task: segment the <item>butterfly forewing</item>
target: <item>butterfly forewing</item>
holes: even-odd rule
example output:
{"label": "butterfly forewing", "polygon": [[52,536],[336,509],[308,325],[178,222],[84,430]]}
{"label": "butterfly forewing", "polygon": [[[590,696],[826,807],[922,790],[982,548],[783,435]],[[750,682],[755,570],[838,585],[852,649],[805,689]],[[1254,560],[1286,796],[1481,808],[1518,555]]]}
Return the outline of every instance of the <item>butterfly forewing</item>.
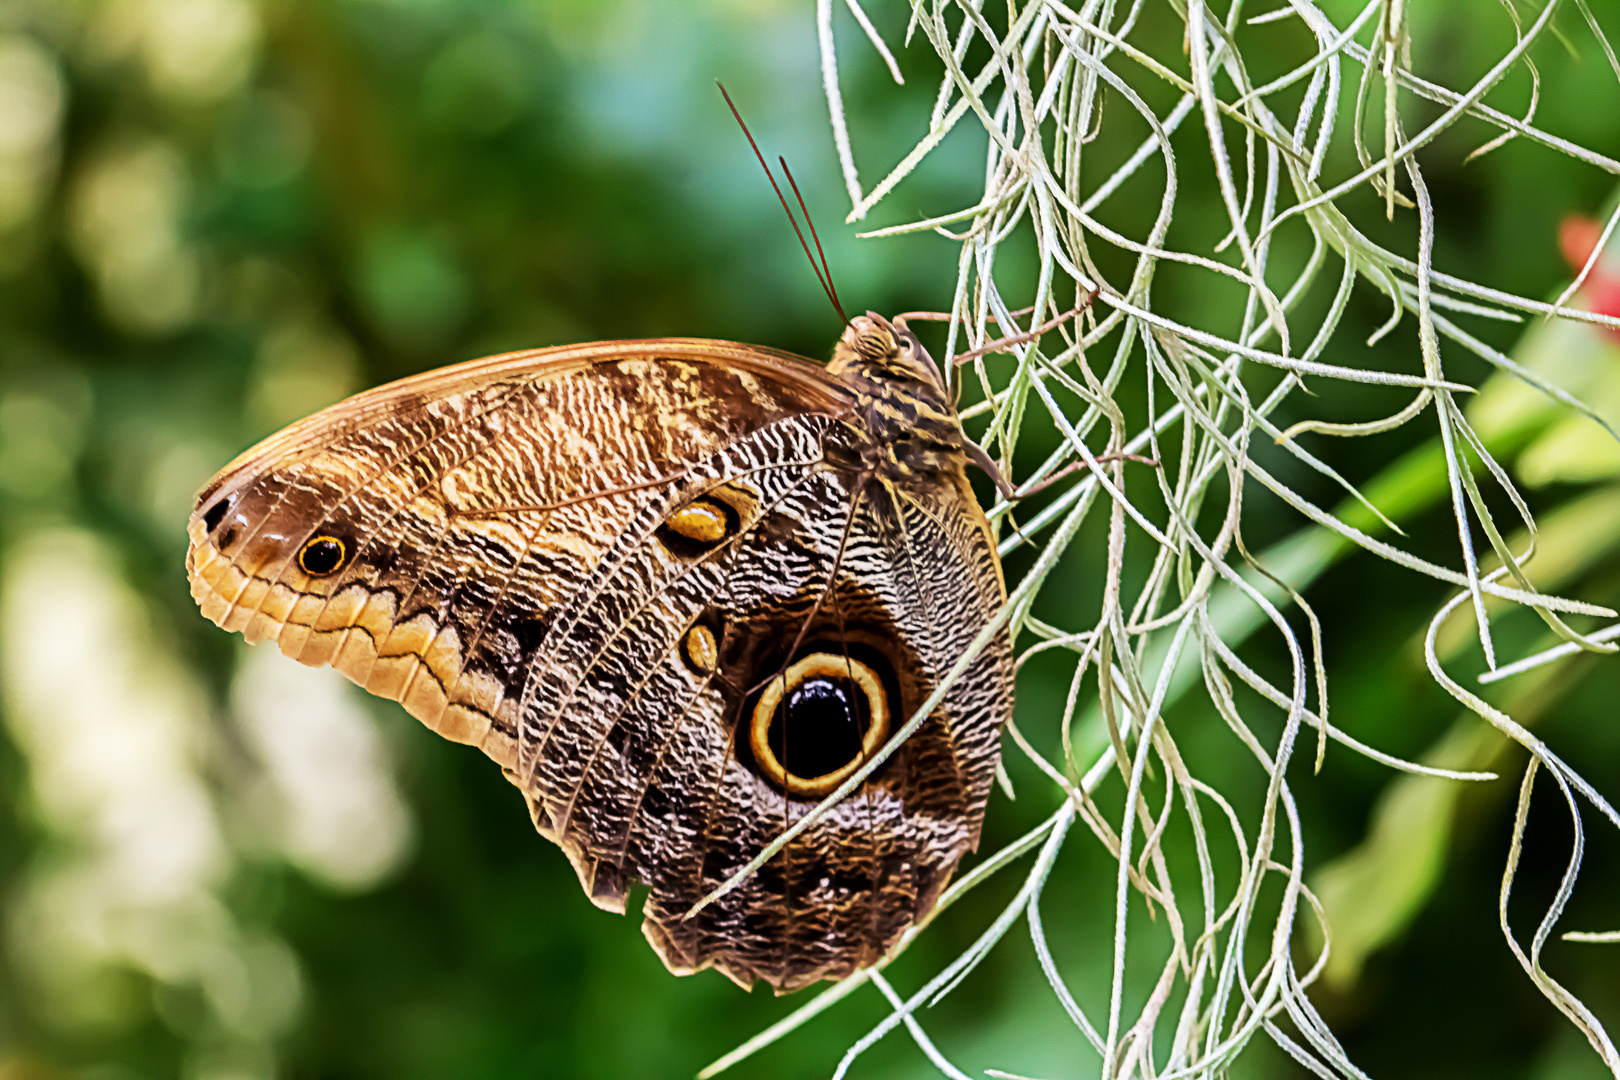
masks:
{"label": "butterfly forewing", "polygon": [[[311,664],[331,663],[361,685],[402,701],[413,714],[451,739],[483,745],[498,762],[511,763],[511,679],[520,678],[547,620],[590,574],[629,516],[655,495],[655,486],[759,423],[838,405],[832,391],[768,354],[752,370],[706,343],[627,343],[583,358],[578,348],[480,361],[363,394],[291,427],[238,459],[204,490],[191,524],[192,589],[207,616],[255,641],[273,637],[287,654]],[[303,545],[330,535],[345,546],[345,562],[330,576],[310,576],[297,563]]]}

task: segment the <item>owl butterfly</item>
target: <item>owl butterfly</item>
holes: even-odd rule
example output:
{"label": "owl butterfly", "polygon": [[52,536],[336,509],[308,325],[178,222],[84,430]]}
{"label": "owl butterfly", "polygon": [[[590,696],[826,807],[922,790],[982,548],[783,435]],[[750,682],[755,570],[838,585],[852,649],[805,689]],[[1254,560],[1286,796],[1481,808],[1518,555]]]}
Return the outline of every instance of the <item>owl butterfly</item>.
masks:
{"label": "owl butterfly", "polygon": [[188,527],[190,588],[208,619],[309,665],[330,664],[368,691],[395,701],[446,738],[481,747],[525,795],[537,830],[563,847],[595,904],[622,913],[632,881],[649,885],[643,931],[673,972],[714,966],[745,987],[762,977],[780,992],[849,973],[880,958],[902,932],[930,910],[963,853],[974,848],[1013,696],[1009,644],[1004,634],[978,655],[925,721],[861,786],[756,873],[688,920],[681,917],[863,763],[922,705],[1006,598],[991,531],[965,476],[968,447],[938,371],[906,326],[870,314],[851,320],[828,366],[760,347],[691,339],[608,342],[508,354],[446,368],[357,395],[275,434],[227,466],[201,491]]}
{"label": "owl butterfly", "polygon": [[968,460],[995,468],[964,435],[942,375],[904,322],[870,314],[849,320],[828,366],[762,347],[690,338],[604,342],[499,355],[407,379],[351,397],[272,436],[224,468],[200,493],[188,526],[190,590],[208,619],[309,665],[329,665],[452,740],[481,747],[523,793],[538,831],[564,849],[593,903],[622,914],[632,882],[647,884],[643,932],[673,973],[715,967],[745,988],[762,978],[781,993],[872,964],[932,908],[963,854],[975,847],[1014,693],[1009,641],[1004,631],[973,659],[918,728],[849,795],[731,891],[688,913],[875,755],[933,694],[1006,599],[993,536],[964,473]]}

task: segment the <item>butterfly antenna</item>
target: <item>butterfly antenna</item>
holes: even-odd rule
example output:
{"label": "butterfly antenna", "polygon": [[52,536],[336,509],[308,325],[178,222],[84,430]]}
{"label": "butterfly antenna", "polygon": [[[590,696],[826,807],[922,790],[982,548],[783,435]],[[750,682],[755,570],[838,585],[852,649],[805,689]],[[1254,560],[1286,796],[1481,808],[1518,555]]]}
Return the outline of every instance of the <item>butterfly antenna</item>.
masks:
{"label": "butterfly antenna", "polygon": [[[841,320],[847,323],[848,319],[831,282],[830,270],[825,268],[825,258],[823,254],[822,265],[818,265],[796,217],[782,192],[778,183],[734,103],[723,85],[717,81],[721,94],[732,112],[766,174],[784,209],[818,280]],[[805,221],[814,238],[815,233],[805,209]],[[798,190],[789,173],[788,180],[798,196]],[[820,239],[816,236],[816,250],[821,251]],[[802,196],[799,196],[800,206],[804,206]]]}
{"label": "butterfly antenna", "polygon": [[811,238],[816,248],[816,253],[820,260],[824,284],[830,299],[842,320],[848,321],[836,292],[828,262],[804,200],[784,157],[779,156],[779,161],[785,176],[794,191]]}

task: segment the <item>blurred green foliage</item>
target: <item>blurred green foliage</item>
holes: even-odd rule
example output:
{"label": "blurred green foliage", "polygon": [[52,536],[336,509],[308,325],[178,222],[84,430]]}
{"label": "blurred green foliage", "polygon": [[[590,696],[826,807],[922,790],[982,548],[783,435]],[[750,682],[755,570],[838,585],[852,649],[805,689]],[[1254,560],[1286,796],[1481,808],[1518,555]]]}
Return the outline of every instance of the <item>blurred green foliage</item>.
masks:
{"label": "blurred green foliage", "polygon": [[[946,303],[955,248],[932,236],[856,244],[830,149],[809,5],[758,0],[495,3],[486,0],[15,0],[0,6],[0,535],[6,554],[6,729],[0,737],[0,899],[9,915],[0,967],[0,1078],[687,1076],[787,1010],[710,974],[673,979],[626,921],[591,908],[562,856],[533,834],[519,797],[476,752],[439,742],[392,706],[375,706],[384,795],[396,776],[410,812],[374,874],[298,856],[255,796],[266,773],[232,690],[243,648],[196,616],[181,567],[191,494],[227,458],[277,427],[362,387],[474,355],[574,340],[678,334],[734,338],[825,356],[838,329],[712,83],[724,79],[766,147],[794,164],[849,306],[896,312]],[[1580,1077],[1596,1067],[1580,1040],[1523,978],[1493,924],[1519,759],[1505,751],[1489,762],[1505,779],[1459,792],[1445,810],[1427,878],[1386,946],[1321,1001],[1353,1058],[1376,1076]],[[1601,205],[1612,179],[1520,142],[1464,165],[1486,131],[1459,124],[1423,155],[1441,217],[1436,263],[1498,288],[1539,297],[1567,279],[1554,239],[1561,216]],[[1362,555],[1328,568],[1309,594],[1327,629],[1334,721],[1390,753],[1418,757],[1449,729],[1457,708],[1423,673],[1415,637],[1445,592]],[[168,742],[175,781],[137,790],[158,799],[188,783],[217,838],[190,878],[208,901],[154,891],[181,946],[212,941],[224,960],[129,937],[114,895],[104,923],[49,901],[69,873],[150,848],[161,869],[169,840],[114,821],[94,798],[148,763],[118,746],[123,704],[151,699],[197,721]],[[924,1018],[963,1065],[1066,1075],[1095,1068],[1014,933],[958,994]],[[1114,863],[1097,844],[1071,843],[1042,905],[1054,946],[1083,1002],[1106,984]],[[1613,798],[1620,757],[1613,661],[1582,657],[1546,686],[1537,731]],[[842,72],[858,159],[873,177],[910,147],[932,102],[934,70],[926,48],[900,54],[910,81],[895,88],[875,58],[854,48]],[[1295,770],[1308,851],[1322,862],[1357,847],[1389,772],[1336,748],[1321,775]],[[1615,89],[1600,54],[1541,53],[1541,126],[1606,154],[1620,153]],[[1414,67],[1452,87],[1478,76],[1512,41],[1511,23],[1466,0],[1414,7]],[[741,1076],[821,1076],[886,1007],[869,989],[739,1069]],[[979,148],[965,132],[906,184],[880,224],[954,209],[975,197]],[[85,738],[113,757],[63,781],[44,717],[34,657],[68,701],[105,714]],[[1007,895],[995,882],[944,916],[890,973],[907,986],[957,954]],[[1614,948],[1553,944],[1552,969],[1605,1017],[1620,1016]],[[1597,930],[1616,923],[1620,841],[1598,833],[1568,923]],[[1569,829],[1539,803],[1520,887],[1527,913],[1556,886]],[[1172,244],[1225,230],[1210,174],[1187,169]],[[1350,446],[1343,473],[1362,482],[1424,447],[1420,425]],[[1418,552],[1453,562],[1455,537],[1443,499],[1417,498],[1400,520]],[[1033,663],[1019,681],[1024,728],[1046,738],[1068,676]],[[1569,590],[1598,603],[1620,604],[1612,536],[1592,538]],[[1349,324],[1323,360],[1354,365],[1387,311],[1358,292]],[[896,1033],[861,1060],[858,1076],[930,1075],[922,1054]],[[1400,394],[1340,385],[1315,414],[1348,421],[1388,413]],[[1217,291],[1185,291],[1173,269],[1162,277],[1168,304],[1235,326]],[[985,843],[1005,843],[1045,813],[997,795]],[[1171,715],[1187,744],[1227,753],[1216,718],[1188,708]],[[1095,564],[1080,560],[1041,603],[1061,606],[1096,596]],[[1260,501],[1251,546],[1282,539],[1300,523]],[[1518,614],[1498,638],[1511,656],[1538,647],[1539,623]],[[1587,494],[1555,476],[1533,492],[1543,511]],[[1104,129],[1096,158],[1122,160],[1141,134]],[[1266,1050],[1245,1059],[1253,1076],[1296,1075],[1286,1057]],[[1052,446],[1050,431],[1034,424],[1019,447],[1031,464]],[[1615,351],[1590,334],[1581,347],[1615,379]],[[904,8],[872,11],[890,42],[903,34]],[[1042,790],[1038,773],[1008,754],[1019,790]],[[1154,208],[1109,204],[1105,220],[1135,221]],[[1498,92],[1522,105],[1529,80],[1518,72]],[[1519,328],[1489,325],[1482,334],[1508,348]],[[1279,56],[1299,28],[1278,24]]]}

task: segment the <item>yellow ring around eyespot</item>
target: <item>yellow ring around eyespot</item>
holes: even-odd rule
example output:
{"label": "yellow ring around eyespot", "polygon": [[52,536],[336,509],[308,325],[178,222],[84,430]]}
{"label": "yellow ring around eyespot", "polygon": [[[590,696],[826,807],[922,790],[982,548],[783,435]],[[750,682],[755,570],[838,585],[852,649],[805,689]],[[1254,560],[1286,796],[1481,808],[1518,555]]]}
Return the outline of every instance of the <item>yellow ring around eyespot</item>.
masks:
{"label": "yellow ring around eyespot", "polygon": [[699,501],[677,511],[668,518],[666,523],[670,529],[679,535],[695,542],[712,544],[724,539],[728,530],[728,519],[721,509],[709,502]]}
{"label": "yellow ring around eyespot", "polygon": [[[770,779],[792,795],[819,798],[829,793],[873,755],[888,737],[890,724],[887,696],[878,675],[872,668],[856,659],[825,653],[814,653],[800,659],[767,685],[753,711],[750,722],[750,746],[755,760]],[[813,676],[847,680],[852,679],[867,699],[870,725],[863,737],[860,753],[839,769],[814,778],[803,778],[788,772],[770,748],[768,737],[771,721],[786,692]]]}
{"label": "yellow ring around eyespot", "polygon": [[[342,540],[334,536],[323,534],[310,539],[299,550],[297,558],[300,569],[309,577],[324,577],[334,573],[343,566],[346,559],[346,547]],[[330,543],[337,546],[337,558],[331,569],[321,570],[311,568],[306,561],[309,554],[320,543]]]}

